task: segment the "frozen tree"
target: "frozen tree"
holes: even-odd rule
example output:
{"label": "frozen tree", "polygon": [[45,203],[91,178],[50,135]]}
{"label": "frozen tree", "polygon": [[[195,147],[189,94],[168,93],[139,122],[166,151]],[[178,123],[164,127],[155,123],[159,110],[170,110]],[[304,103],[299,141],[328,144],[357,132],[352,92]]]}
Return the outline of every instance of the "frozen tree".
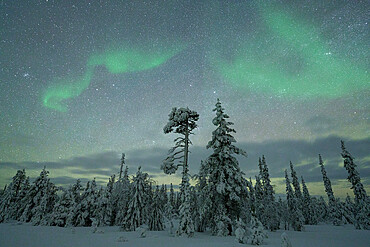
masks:
{"label": "frozen tree", "polygon": [[154,196],[151,205],[151,210],[149,220],[149,230],[154,231],[160,231],[164,230],[163,215],[163,209],[161,197],[161,193],[162,193],[157,186],[157,188],[154,194]]}
{"label": "frozen tree", "polygon": [[301,179],[302,183],[303,196],[302,207],[302,212],[305,220],[305,224],[307,224],[314,225],[318,223],[317,221],[317,217],[316,212],[309,193],[308,189],[302,175]]}
{"label": "frozen tree", "polygon": [[238,243],[246,244],[248,239],[247,237],[247,233],[245,223],[240,219],[239,218],[236,222],[235,239]]}
{"label": "frozen tree", "polygon": [[133,231],[137,228],[143,224],[147,223],[147,215],[148,217],[146,204],[149,203],[147,199],[147,193],[149,189],[149,174],[141,172],[141,167],[139,167],[135,177],[133,179],[131,196],[129,201],[127,213],[124,220],[122,227],[124,230]]}
{"label": "frozen tree", "polygon": [[171,219],[173,215],[177,214],[176,205],[176,195],[173,188],[173,184],[171,182],[170,187],[170,191],[168,201],[168,207],[171,207],[171,210],[167,212],[171,215]]}
{"label": "frozen tree", "polygon": [[343,224],[342,219],[342,215],[338,206],[332,189],[331,182],[327,175],[322,158],[320,154],[319,155],[319,162],[321,169],[324,184],[326,193],[327,193],[328,199],[328,215],[330,219],[331,220],[332,220],[334,225],[338,226]]}
{"label": "frozen tree", "polygon": [[192,210],[191,200],[190,187],[189,180],[186,172],[185,174],[185,178],[183,175],[184,192],[181,194],[183,198],[182,197],[182,202],[179,209],[179,215],[180,219],[179,226],[176,232],[177,236],[182,236],[193,237],[195,229],[194,222],[193,223],[191,208]]}
{"label": "frozen tree", "polygon": [[72,200],[72,204],[69,210],[68,216],[66,220],[66,226],[77,226],[77,217],[79,214],[80,205],[81,199],[81,194],[82,188],[81,181],[78,179],[75,184],[72,185],[70,189],[71,198]]}
{"label": "frozen tree", "polygon": [[28,189],[27,184],[27,179],[26,174],[24,168],[23,170],[18,170],[16,174],[12,179],[12,182],[4,189],[3,194],[0,200],[0,222],[12,219],[14,220],[18,219],[18,212],[21,206],[21,200],[25,197],[24,189]]}
{"label": "frozen tree", "polygon": [[29,192],[29,190],[31,186],[30,182],[29,177],[26,177],[26,178],[24,181],[22,188],[20,192],[19,201],[17,204],[17,210],[16,219],[19,220],[20,220],[21,217],[25,208],[26,208],[27,202],[27,197],[26,197]]}
{"label": "frozen tree", "polygon": [[292,247],[292,245],[289,239],[287,234],[284,232],[281,234],[281,247]]}
{"label": "frozen tree", "polygon": [[195,220],[196,230],[196,231],[200,232],[204,232],[210,219],[211,215],[211,213],[209,209],[211,202],[209,199],[208,193],[206,189],[207,187],[207,181],[206,166],[205,168],[206,163],[202,161],[201,161],[199,173],[195,176],[197,180],[197,183],[195,187],[196,192],[197,207],[198,219]]}
{"label": "frozen tree", "polygon": [[300,209],[298,206],[298,203],[296,198],[291,187],[290,181],[288,175],[287,170],[285,170],[286,187],[287,197],[288,206],[289,218],[290,223],[295,231],[302,231],[303,229],[304,218]]}
{"label": "frozen tree", "polygon": [[[235,222],[241,216],[241,208],[243,197],[247,196],[246,182],[240,169],[238,161],[233,154],[246,156],[246,152],[232,144],[236,142],[236,139],[230,134],[236,131],[230,127],[233,123],[226,120],[230,117],[225,112],[218,98],[214,111],[216,112],[216,116],[213,120],[213,124],[217,127],[212,133],[212,138],[207,145],[207,149],[212,147],[213,153],[205,160],[205,173],[208,178],[208,183],[205,189],[209,196],[211,201],[210,208],[211,212],[218,212],[211,221],[211,225],[214,234],[220,235],[221,231],[224,235],[232,235],[232,222]],[[227,230],[221,229],[223,226]]]}
{"label": "frozen tree", "polygon": [[298,205],[302,210],[302,198],[303,200],[302,193],[300,187],[300,186],[296,172],[294,169],[294,167],[291,161],[290,162],[290,167],[291,171],[292,183],[294,190],[295,196],[297,200]]}
{"label": "frozen tree", "polygon": [[[250,216],[252,212],[253,213],[256,213],[256,197],[254,188],[251,177],[249,181],[246,185],[249,190],[249,200],[248,204],[249,204],[250,211],[248,215]],[[250,217],[249,219],[248,222],[250,221]]]}
{"label": "frozen tree", "polygon": [[114,224],[114,207],[115,207],[113,195],[114,193],[115,175],[112,175],[109,179],[109,180],[105,189],[101,189],[98,196],[96,204],[97,204],[96,213],[95,213],[97,220],[97,226],[110,226]]}
{"label": "frozen tree", "polygon": [[[184,188],[186,183],[185,181],[188,174],[188,162],[189,144],[191,144],[189,137],[197,126],[196,122],[199,118],[199,113],[192,111],[188,108],[173,108],[169,115],[169,120],[163,129],[165,134],[173,132],[181,135],[174,140],[175,146],[169,150],[167,158],[163,162],[161,169],[167,174],[174,174],[180,165],[183,167],[183,177],[180,189],[181,192],[184,192]],[[175,160],[179,160],[177,164],[175,164]]]}
{"label": "frozen tree", "polygon": [[85,189],[82,194],[80,203],[76,205],[75,210],[76,215],[76,219],[75,226],[92,226],[92,224],[96,221],[95,216],[96,218],[96,212],[98,193],[95,177],[91,182],[89,180],[88,182]]}
{"label": "frozen tree", "polygon": [[50,216],[49,222],[49,225],[54,226],[58,226],[62,227],[66,226],[68,217],[71,209],[74,205],[72,192],[72,188],[71,186],[68,190],[64,190],[60,198],[57,203],[56,203]]}
{"label": "frozen tree", "polygon": [[128,208],[128,205],[130,197],[131,191],[131,186],[129,177],[128,172],[128,167],[126,166],[123,176],[114,184],[114,191],[112,200],[114,210],[113,213],[113,218],[115,218],[115,223],[118,225],[122,225],[124,222]]}
{"label": "frozen tree", "polygon": [[344,218],[345,218],[347,223],[352,224],[354,223],[354,214],[353,216],[354,210],[354,205],[349,195],[347,194],[345,202],[343,206],[344,210]]}
{"label": "frozen tree", "polygon": [[[190,191],[188,162],[189,144],[191,144],[189,137],[197,126],[196,122],[200,118],[198,113],[187,108],[173,108],[169,115],[169,120],[163,130],[165,134],[173,132],[181,135],[173,141],[175,141],[175,146],[169,150],[168,157],[163,162],[161,169],[167,174],[174,174],[180,165],[183,167],[182,176],[182,181],[180,187],[180,199],[181,205],[179,210],[180,218],[180,223],[177,232],[178,235],[186,235],[189,237],[193,236],[194,230],[194,225],[192,220],[192,216],[190,211],[191,207],[191,200]],[[176,160],[179,160],[176,165],[175,162]]]}
{"label": "frozen tree", "polygon": [[[104,205],[105,210],[101,213],[101,218],[103,219],[104,225],[110,225],[110,226],[114,225],[115,221],[117,206],[114,195],[115,195],[115,175],[112,175],[109,180],[107,184],[107,186],[105,190],[104,197],[105,199],[100,203]],[[101,207],[101,205],[98,206]]]}
{"label": "frozen tree", "polygon": [[358,166],[354,162],[354,158],[346,149],[343,141],[341,141],[341,145],[342,151],[341,155],[344,160],[344,166],[348,173],[347,179],[352,185],[353,192],[355,196],[354,215],[355,220],[354,222],[356,229],[363,229],[370,230],[370,200],[365,190],[363,185],[359,174],[356,168]]}
{"label": "frozen tree", "polygon": [[283,201],[279,196],[278,207],[279,217],[281,222],[282,222],[284,226],[284,230],[289,230],[290,219],[288,207],[287,202],[287,200]]}
{"label": "frozen tree", "polygon": [[263,217],[265,209],[264,204],[263,206],[264,194],[263,188],[260,177],[259,175],[254,178],[256,178],[256,182],[254,187],[255,203],[255,213],[257,218],[260,219]]}
{"label": "frozen tree", "polygon": [[249,240],[252,245],[262,245],[264,240],[264,239],[268,237],[265,231],[262,223],[253,215],[252,215],[250,223],[250,230],[251,234],[248,237]]}
{"label": "frozen tree", "polygon": [[276,209],[275,197],[274,196],[275,193],[271,184],[271,182],[268,167],[264,156],[262,156],[262,160],[260,159],[259,158],[260,176],[262,180],[263,192],[263,197],[262,202],[264,207],[264,211],[262,215],[261,216],[261,221],[266,228],[272,231],[276,231],[279,227],[279,221]]}
{"label": "frozen tree", "polygon": [[167,191],[167,186],[163,184],[162,185],[160,191],[159,198],[160,196],[160,202],[163,209],[164,205],[166,205],[168,200]]}
{"label": "frozen tree", "polygon": [[[324,196],[320,196],[315,205],[316,207],[316,212],[318,212],[317,217],[318,215],[318,222],[322,222],[325,221],[330,218],[329,215],[329,211],[328,206],[323,197]],[[315,198],[311,198],[313,199],[314,202],[315,200]]]}
{"label": "frozen tree", "polygon": [[125,163],[125,155],[126,154],[122,153],[121,160],[120,170],[119,175],[119,180],[122,178],[123,166]]}
{"label": "frozen tree", "polygon": [[57,190],[54,184],[49,181],[51,180],[47,177],[49,173],[44,166],[44,168],[39,175],[33,183],[24,199],[24,205],[26,205],[23,211],[23,213],[20,219],[22,221],[28,222],[30,221],[35,225],[48,225],[48,214],[52,212],[55,203],[57,199],[56,191]]}

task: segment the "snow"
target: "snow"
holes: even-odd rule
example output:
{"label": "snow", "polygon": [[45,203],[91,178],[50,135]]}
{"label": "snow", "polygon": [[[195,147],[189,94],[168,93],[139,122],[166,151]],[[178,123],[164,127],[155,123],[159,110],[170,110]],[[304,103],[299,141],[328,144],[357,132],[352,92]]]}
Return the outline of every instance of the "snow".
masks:
{"label": "snow", "polygon": [[[118,227],[98,227],[98,231],[103,234],[92,233],[92,227],[86,227],[66,228],[50,226],[32,226],[30,223],[20,224],[14,222],[0,224],[0,247],[47,247],[51,246],[55,247],[86,246],[91,247],[108,246],[112,247],[119,246],[142,247],[163,247],[170,246],[183,247],[187,246],[196,247],[200,246],[205,247],[211,246],[214,247],[233,247],[252,246],[237,243],[234,236],[221,237],[211,236],[211,232],[201,233],[196,232],[193,238],[169,236],[168,231],[148,231],[145,238],[140,238],[140,232],[136,231],[132,232],[120,232]],[[280,230],[273,232],[267,232],[269,237],[265,239],[262,246],[269,247],[281,247],[281,236],[284,231],[288,235],[293,247],[318,247],[322,246],[329,247],[350,247],[354,246],[359,247],[366,247],[370,246],[370,231],[362,230],[355,230],[353,225],[336,226],[330,225],[319,225],[313,226],[305,225],[305,231],[301,232]]]}

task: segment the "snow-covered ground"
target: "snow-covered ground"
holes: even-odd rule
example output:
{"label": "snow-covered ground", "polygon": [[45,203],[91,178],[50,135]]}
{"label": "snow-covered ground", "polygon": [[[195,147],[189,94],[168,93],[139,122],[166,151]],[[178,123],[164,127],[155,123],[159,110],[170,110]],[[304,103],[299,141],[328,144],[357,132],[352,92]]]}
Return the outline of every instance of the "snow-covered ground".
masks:
{"label": "snow-covered ground", "polygon": [[[220,237],[212,236],[208,233],[195,233],[195,237],[191,238],[181,237],[170,237],[167,231],[155,232],[148,231],[146,238],[140,238],[138,232],[120,232],[118,227],[106,227],[98,228],[98,232],[104,231],[104,233],[92,233],[92,228],[77,227],[76,229],[45,226],[33,226],[29,224],[5,223],[0,225],[0,247],[7,247],[96,247],[100,246],[105,247],[125,246],[140,247],[159,247],[172,246],[176,247],[189,246],[193,247],[202,246],[220,247],[247,246],[235,242],[234,237]],[[352,225],[348,225],[336,227],[331,225],[319,225],[315,226],[305,226],[305,232],[286,231],[294,247],[366,247],[370,246],[370,231],[360,230],[355,230]],[[268,232],[269,237],[263,245],[267,247],[280,246],[280,236],[284,231],[280,230],[276,232]],[[119,241],[120,238],[128,241]]]}

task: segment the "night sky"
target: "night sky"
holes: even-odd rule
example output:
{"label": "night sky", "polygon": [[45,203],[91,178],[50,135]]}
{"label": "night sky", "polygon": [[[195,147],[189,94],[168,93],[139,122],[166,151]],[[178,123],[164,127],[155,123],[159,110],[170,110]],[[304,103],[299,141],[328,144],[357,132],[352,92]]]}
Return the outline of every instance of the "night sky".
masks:
{"label": "night sky", "polygon": [[205,147],[211,136],[214,105],[218,97],[235,126],[237,145],[248,153],[248,158],[239,158],[240,166],[248,178],[257,175],[258,156],[265,155],[277,193],[284,193],[284,171],[292,160],[299,175],[303,175],[312,194],[325,194],[318,162],[318,153],[322,155],[336,196],[345,196],[350,187],[340,154],[340,139],[345,140],[347,149],[353,154],[365,187],[370,191],[370,66],[369,1],[268,1],[174,1],[50,1],[3,0],[0,4],[1,23],[0,42],[0,187],[8,183],[17,170],[24,167],[31,178],[36,177],[45,165],[50,172],[52,180],[59,185],[71,184],[79,177],[84,182],[95,177],[103,185],[110,175],[119,171],[120,153],[125,152],[131,175],[140,164],[159,183],[180,183],[179,175],[165,176],[159,167],[177,135],[162,133],[172,107],[187,107],[200,113],[199,127],[192,138],[193,145],[190,150],[190,171],[197,174],[201,158],[205,159],[210,153]]}

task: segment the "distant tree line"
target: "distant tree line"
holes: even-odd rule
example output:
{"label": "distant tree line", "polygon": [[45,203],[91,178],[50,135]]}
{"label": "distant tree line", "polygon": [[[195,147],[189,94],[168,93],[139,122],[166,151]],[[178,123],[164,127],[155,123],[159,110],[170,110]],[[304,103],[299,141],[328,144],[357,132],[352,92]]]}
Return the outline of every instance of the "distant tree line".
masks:
{"label": "distant tree line", "polygon": [[[190,180],[188,159],[191,142],[190,137],[197,126],[198,114],[188,108],[173,108],[169,115],[169,120],[164,129],[164,133],[175,133],[179,135],[175,140],[175,146],[169,150],[168,156],[163,162],[161,169],[167,174],[173,174],[182,166],[182,179],[179,191],[175,192],[172,184],[159,186],[139,167],[135,175],[130,178],[127,165],[123,172],[124,154],[121,160],[121,168],[118,179],[113,174],[105,187],[99,187],[94,179],[83,186],[79,180],[67,188],[58,188],[48,179],[49,172],[44,168],[36,179],[31,184],[24,170],[18,170],[11,183],[0,192],[0,222],[15,220],[34,224],[67,227],[86,226],[118,226],[125,231],[133,231],[144,224],[148,226],[149,230],[158,231],[164,230],[166,225],[171,234],[192,237],[195,231],[200,232],[209,230],[216,236],[236,235],[237,240],[241,243],[261,244],[266,234],[264,230],[275,231],[282,228],[302,231],[305,224],[314,225],[320,222],[331,222],[335,225],[354,224],[357,229],[370,229],[370,202],[356,168],[353,157],[346,149],[343,142],[341,144],[344,167],[348,172],[348,180],[354,193],[354,202],[348,194],[344,203],[335,197],[320,154],[318,163],[321,168],[328,204],[321,195],[319,199],[310,195],[303,177],[299,179],[291,161],[289,172],[285,169],[286,191],[286,200],[276,199],[265,156],[260,157],[258,164],[259,172],[253,185],[251,178],[246,179],[234,155],[246,155],[245,151],[235,146],[234,129],[218,99],[215,109],[216,116],[212,122],[216,127],[207,146],[214,152],[201,163],[199,172],[193,178],[197,183],[193,186],[189,184]],[[179,222],[177,230],[173,229],[175,220]]]}

